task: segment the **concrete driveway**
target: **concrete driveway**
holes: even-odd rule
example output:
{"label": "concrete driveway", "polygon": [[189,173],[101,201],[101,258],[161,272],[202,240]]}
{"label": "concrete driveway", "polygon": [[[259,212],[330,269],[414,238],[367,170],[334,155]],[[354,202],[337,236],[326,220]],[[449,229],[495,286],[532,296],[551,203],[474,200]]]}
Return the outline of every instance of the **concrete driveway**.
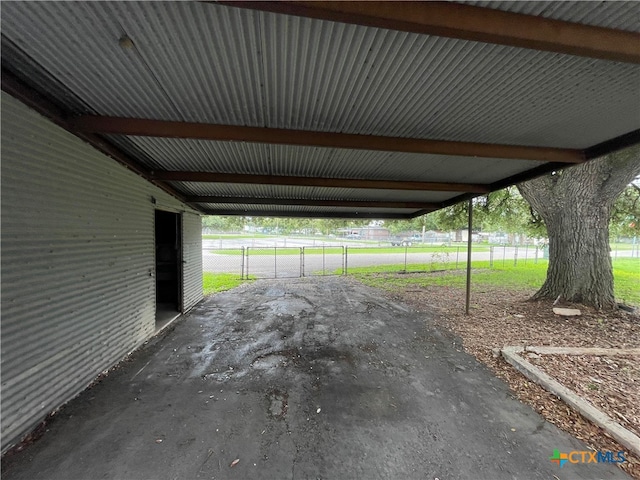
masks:
{"label": "concrete driveway", "polygon": [[610,464],[567,464],[562,469],[548,460],[554,451],[586,450],[584,445],[549,424],[529,408],[513,398],[506,386],[473,358],[463,353],[458,340],[433,328],[429,318],[382,298],[378,292],[343,277],[261,281],[212,297],[179,322],[162,338],[155,339],[105,379],[62,408],[41,438],[21,452],[4,458],[2,479],[290,479],[518,479],[629,478]]}

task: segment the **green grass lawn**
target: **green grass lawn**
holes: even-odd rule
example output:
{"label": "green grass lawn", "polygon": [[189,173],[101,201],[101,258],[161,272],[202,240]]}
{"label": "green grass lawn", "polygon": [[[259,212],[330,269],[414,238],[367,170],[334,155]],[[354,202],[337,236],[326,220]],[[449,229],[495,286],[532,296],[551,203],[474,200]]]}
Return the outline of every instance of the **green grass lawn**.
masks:
{"label": "green grass lawn", "polygon": [[232,289],[248,281],[241,279],[236,274],[203,272],[203,292],[205,296],[208,295]]}
{"label": "green grass lawn", "polygon": [[[394,291],[414,285],[419,286],[451,286],[464,288],[466,280],[465,268],[431,273],[421,273],[392,276],[383,273],[398,273],[403,267],[399,265],[381,265],[370,267],[349,267],[349,274],[355,276],[365,284],[390,291]],[[488,261],[476,261],[472,263],[472,282],[475,287],[481,286],[494,287],[520,291],[532,291],[540,287],[545,280],[547,265],[547,260],[539,260],[537,264],[530,262],[526,264],[520,263],[516,266],[509,264],[503,266],[497,262],[491,269]],[[640,305],[640,258],[618,258],[613,263],[615,295],[617,299],[631,305]],[[208,295],[234,288],[247,281],[239,278],[236,274],[215,273],[204,272],[203,277],[204,294]],[[408,265],[408,271],[429,270],[430,265]],[[435,269],[444,268],[444,264],[433,265]]]}
{"label": "green grass lawn", "polygon": [[[455,253],[458,251],[462,253],[466,252],[466,247],[456,246],[441,246],[413,245],[407,248],[408,253]],[[382,254],[395,253],[404,253],[405,247],[400,246],[398,247],[379,247],[375,248],[367,247],[365,248],[349,247],[349,253],[365,254],[370,253]],[[482,246],[475,246],[474,244],[472,252],[488,252],[490,247]]]}
{"label": "green grass lawn", "polygon": [[640,258],[618,258],[613,261],[614,285],[614,291],[617,299],[633,305],[640,306]]}
{"label": "green grass lawn", "polygon": [[614,251],[618,250],[619,251],[628,251],[640,249],[638,245],[636,245],[628,243],[611,243],[610,246],[611,250]]}
{"label": "green grass lawn", "polygon": [[[525,265],[520,262],[517,266],[509,265],[502,266],[500,262],[494,263],[494,268],[489,268],[489,261],[480,261],[472,262],[472,283],[475,287],[480,286],[496,287],[514,290],[534,290],[540,287],[545,279],[548,262],[540,259],[537,264],[530,262]],[[382,266],[349,268],[349,274],[353,274],[365,284],[391,291],[398,290],[412,285],[421,286],[452,286],[464,288],[466,280],[466,270],[462,269],[428,274],[402,275],[398,276],[380,275],[380,273],[396,273],[401,270],[401,266],[395,265],[380,265]],[[613,262],[614,284],[616,299],[632,305],[640,305],[640,259],[620,258]],[[424,265],[408,265],[408,271],[429,268]]]}
{"label": "green grass lawn", "polygon": [[[295,255],[300,255],[300,247],[279,247],[275,249],[272,247],[250,247],[248,250],[250,256],[255,255],[274,255],[274,251],[277,256]],[[405,247],[362,247],[348,246],[348,254],[401,254],[405,252]],[[407,247],[408,253],[456,253],[458,250],[461,254],[466,252],[466,248],[453,246],[413,246]],[[231,248],[227,249],[222,249],[210,250],[211,253],[221,255],[241,255],[243,249],[239,248]],[[323,254],[323,247],[304,247],[304,251],[305,255]],[[344,253],[342,247],[324,247],[324,255]],[[474,246],[473,252],[485,252],[489,251],[489,247],[482,246],[478,247]]]}
{"label": "green grass lawn", "polygon": [[213,239],[215,240],[224,239],[244,239],[261,238],[265,238],[270,237],[270,235],[262,234],[203,234],[201,238],[209,240]]}

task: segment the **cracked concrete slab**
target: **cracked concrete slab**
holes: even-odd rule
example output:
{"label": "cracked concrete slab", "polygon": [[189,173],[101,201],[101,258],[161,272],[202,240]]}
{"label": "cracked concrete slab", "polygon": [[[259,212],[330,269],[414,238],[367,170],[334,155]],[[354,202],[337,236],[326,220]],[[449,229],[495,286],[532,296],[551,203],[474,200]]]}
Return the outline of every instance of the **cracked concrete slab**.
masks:
{"label": "cracked concrete slab", "polygon": [[512,396],[507,386],[476,360],[462,351],[460,340],[435,328],[429,317],[382,298],[378,292],[347,278],[328,277],[262,281],[211,297],[103,380],[60,410],[41,439],[3,460],[3,479],[236,479],[376,479],[480,479],[629,478],[613,465],[575,464],[560,468],[548,460],[554,451],[586,450],[586,446],[550,424]]}

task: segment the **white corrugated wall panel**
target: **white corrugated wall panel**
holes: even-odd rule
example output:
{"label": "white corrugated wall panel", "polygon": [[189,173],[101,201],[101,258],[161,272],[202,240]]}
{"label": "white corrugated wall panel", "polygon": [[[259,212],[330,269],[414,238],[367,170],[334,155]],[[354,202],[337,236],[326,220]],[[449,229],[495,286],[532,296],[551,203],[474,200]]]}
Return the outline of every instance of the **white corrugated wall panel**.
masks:
{"label": "white corrugated wall panel", "polygon": [[[2,451],[6,449],[49,413],[81,391],[102,371],[112,366],[155,332],[155,295],[154,208],[152,196],[160,203],[181,210],[189,209],[177,200],[97,151],[3,92],[2,97],[2,153],[1,199],[2,203],[1,260],[2,309],[1,330],[2,404]],[[193,276],[198,265],[195,260],[188,276]]]}
{"label": "white corrugated wall panel", "polygon": [[201,217],[198,215],[187,213],[182,214],[183,254],[183,293],[182,312],[187,311],[203,298],[202,259],[202,230]]}

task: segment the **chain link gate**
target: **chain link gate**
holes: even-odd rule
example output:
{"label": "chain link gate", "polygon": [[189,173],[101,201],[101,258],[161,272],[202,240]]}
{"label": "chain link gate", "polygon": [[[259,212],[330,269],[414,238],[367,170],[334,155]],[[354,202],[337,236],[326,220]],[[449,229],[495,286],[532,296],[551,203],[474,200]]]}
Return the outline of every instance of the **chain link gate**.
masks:
{"label": "chain link gate", "polygon": [[302,247],[246,247],[244,265],[243,278],[296,278],[301,276],[303,260],[302,259]]}
{"label": "chain link gate", "polygon": [[316,276],[339,275],[346,274],[346,247],[342,246],[323,246],[319,247],[302,247],[301,258],[302,263],[301,276]]}

